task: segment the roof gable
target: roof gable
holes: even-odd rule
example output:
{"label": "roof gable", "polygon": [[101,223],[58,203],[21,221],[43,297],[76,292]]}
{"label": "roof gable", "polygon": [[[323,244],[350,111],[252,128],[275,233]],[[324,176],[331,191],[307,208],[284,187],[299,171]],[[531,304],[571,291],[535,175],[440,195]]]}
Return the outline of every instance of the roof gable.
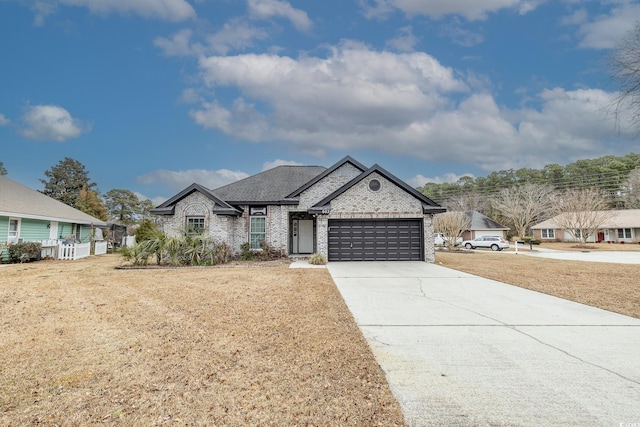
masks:
{"label": "roof gable", "polygon": [[152,214],[163,215],[172,215],[176,204],[194,192],[199,192],[201,193],[214,202],[214,209],[217,213],[236,214],[240,213],[239,211],[224,201],[215,196],[211,191],[199,184],[193,183],[182,191],[158,206],[150,211]]}
{"label": "roof gable", "polygon": [[289,198],[294,198],[299,197],[301,193],[308,189],[337,170],[349,162],[351,164],[362,172],[366,171],[367,169],[364,165],[349,156],[346,156],[325,171],[303,185],[287,196]]}
{"label": "roof gable", "polygon": [[433,201],[386,170],[377,164],[376,164],[347,183],[326,197],[315,204],[309,211],[313,213],[326,213],[329,204],[336,198],[375,172],[382,176],[386,179],[399,187],[414,197],[422,202],[424,213],[441,213],[446,211],[446,208],[441,207]]}
{"label": "roof gable", "polygon": [[10,179],[8,177],[0,175],[0,215],[54,221],[60,221],[81,224],[85,224],[106,225],[106,222],[85,213],[37,191]]}

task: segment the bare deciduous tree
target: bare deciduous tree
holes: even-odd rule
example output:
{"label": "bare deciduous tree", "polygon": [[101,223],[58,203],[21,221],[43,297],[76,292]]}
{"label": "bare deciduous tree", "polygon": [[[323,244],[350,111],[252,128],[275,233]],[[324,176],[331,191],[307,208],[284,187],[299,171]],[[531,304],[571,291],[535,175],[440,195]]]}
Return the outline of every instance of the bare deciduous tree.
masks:
{"label": "bare deciduous tree", "polygon": [[627,208],[640,209],[640,168],[637,168],[630,173],[629,177],[625,181],[622,186],[622,190],[624,198],[625,205]]}
{"label": "bare deciduous tree", "polygon": [[470,217],[463,212],[446,212],[441,214],[435,215],[434,220],[434,230],[442,235],[444,246],[450,248],[454,248],[457,238],[461,236],[462,232],[468,229],[470,225]]}
{"label": "bare deciduous tree", "polygon": [[441,205],[452,211],[465,211],[474,210],[487,214],[489,204],[488,199],[486,196],[476,193],[467,193],[464,194],[453,196],[443,201]]}
{"label": "bare deciduous tree", "polygon": [[581,245],[585,245],[588,239],[596,234],[598,229],[612,214],[612,211],[607,211],[608,207],[606,197],[600,190],[593,188],[569,190],[558,195],[554,203],[554,210],[556,214],[555,222],[558,227],[570,233]]}
{"label": "bare deciduous tree", "polygon": [[517,186],[501,190],[497,195],[492,198],[492,204],[495,209],[500,212],[503,217],[511,221],[519,237],[524,237],[528,228],[535,222],[539,220],[548,213],[551,208],[554,190],[551,186],[527,183],[521,186]]}
{"label": "bare deciduous tree", "polygon": [[[628,32],[619,42],[609,58],[612,79],[616,82],[619,87],[619,92],[613,102],[614,112],[618,126],[627,123],[636,124],[640,116],[640,23],[636,23],[634,29]],[[630,120],[624,120],[621,118],[628,115]]]}

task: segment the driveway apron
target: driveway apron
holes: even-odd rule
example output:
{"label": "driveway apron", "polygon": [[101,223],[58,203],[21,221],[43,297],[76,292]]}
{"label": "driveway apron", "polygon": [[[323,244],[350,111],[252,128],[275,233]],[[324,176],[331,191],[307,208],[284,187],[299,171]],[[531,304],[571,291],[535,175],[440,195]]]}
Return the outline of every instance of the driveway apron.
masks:
{"label": "driveway apron", "polygon": [[384,372],[409,426],[640,426],[640,320],[434,265],[420,262],[359,262],[355,263],[329,263],[328,269]]}

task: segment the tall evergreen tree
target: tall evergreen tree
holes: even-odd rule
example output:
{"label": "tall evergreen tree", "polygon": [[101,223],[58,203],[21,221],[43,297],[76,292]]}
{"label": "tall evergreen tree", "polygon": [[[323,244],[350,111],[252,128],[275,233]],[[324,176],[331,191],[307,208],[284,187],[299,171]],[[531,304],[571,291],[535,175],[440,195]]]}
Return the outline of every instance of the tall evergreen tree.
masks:
{"label": "tall evergreen tree", "polygon": [[104,194],[104,199],[111,218],[115,221],[121,224],[126,225],[134,224],[143,213],[143,209],[137,196],[129,190],[121,189],[113,189]]}
{"label": "tall evergreen tree", "polygon": [[76,160],[66,157],[44,173],[47,179],[40,179],[44,186],[42,193],[75,208],[81,191],[85,187],[90,190],[97,185],[89,180],[88,172],[83,164]]}
{"label": "tall evergreen tree", "polygon": [[3,162],[0,161],[0,175],[7,175],[8,173],[8,172],[5,167],[4,168]]}
{"label": "tall evergreen tree", "polygon": [[85,186],[80,192],[76,205],[77,209],[103,221],[108,221],[108,211],[103,202],[98,197],[97,192],[89,189]]}

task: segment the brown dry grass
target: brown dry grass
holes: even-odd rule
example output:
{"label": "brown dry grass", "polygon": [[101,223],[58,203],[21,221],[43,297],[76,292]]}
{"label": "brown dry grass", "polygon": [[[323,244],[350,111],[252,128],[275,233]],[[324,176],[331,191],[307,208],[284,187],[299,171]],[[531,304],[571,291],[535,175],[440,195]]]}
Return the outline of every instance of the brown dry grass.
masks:
{"label": "brown dry grass", "polygon": [[151,270],[114,270],[120,259],[115,254],[71,262],[48,261],[0,267],[0,425],[178,425],[404,425],[402,414],[386,383],[385,377],[326,270],[290,270],[286,266],[259,268],[238,268]]}
{"label": "brown dry grass", "polygon": [[556,260],[511,254],[480,251],[471,252],[460,251],[458,252],[436,252],[436,262],[447,267],[510,284],[627,315],[640,318],[640,266],[636,265]]}

